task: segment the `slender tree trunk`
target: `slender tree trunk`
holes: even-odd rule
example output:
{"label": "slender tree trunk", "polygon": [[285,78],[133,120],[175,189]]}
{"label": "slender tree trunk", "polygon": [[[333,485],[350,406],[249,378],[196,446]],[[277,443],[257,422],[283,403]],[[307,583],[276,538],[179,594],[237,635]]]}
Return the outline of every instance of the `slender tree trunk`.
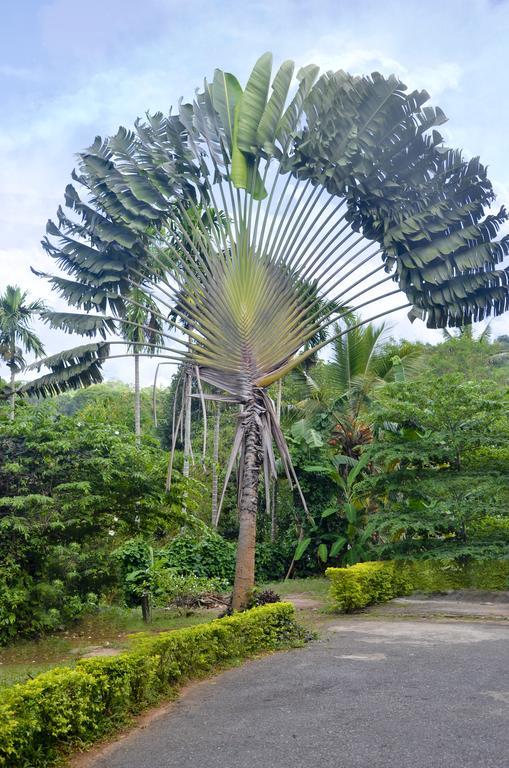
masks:
{"label": "slender tree trunk", "polygon": [[[192,377],[190,370],[185,373],[183,406],[184,408],[183,420],[184,424],[184,443],[183,466],[182,474],[185,478],[189,478],[191,453],[192,452],[191,443],[191,399]],[[186,500],[187,493],[184,493],[183,498],[182,511],[186,512],[187,509]]]}
{"label": "slender tree trunk", "polygon": [[185,477],[189,477],[191,451],[191,376],[190,372],[186,372],[185,376],[184,391],[184,445],[183,468],[183,474]]}
{"label": "slender tree trunk", "polygon": [[216,402],[216,411],[214,424],[213,443],[212,471],[211,508],[212,527],[217,528],[219,520],[218,517],[218,475],[219,445],[220,431],[221,409],[220,402]]}
{"label": "slender tree trunk", "polygon": [[[278,486],[278,478],[274,479],[272,484],[271,507],[271,542],[274,543],[276,539],[277,529],[277,499],[279,487]],[[278,424],[280,424],[282,397],[282,379],[279,379],[278,384],[276,407],[276,416]]]}
{"label": "slender tree trunk", "polygon": [[141,405],[140,382],[139,354],[135,353],[134,356],[134,411],[135,437],[136,445],[140,446],[141,438]]}
{"label": "slender tree trunk", "polygon": [[245,424],[242,476],[239,498],[239,533],[238,540],[235,578],[232,601],[232,609],[236,611],[245,608],[255,581],[256,517],[257,513],[259,476],[262,459],[261,436],[259,427],[255,418],[256,408],[256,402],[246,407],[243,418]]}
{"label": "slender tree trunk", "polygon": [[16,398],[15,389],[15,372],[14,365],[11,365],[10,370],[10,387],[11,393],[9,397],[9,402],[10,408],[9,417],[12,422],[15,418],[15,402]]}
{"label": "slender tree trunk", "polygon": [[144,593],[141,598],[142,617],[143,621],[147,623],[151,622],[152,616],[152,610],[150,594],[148,593]]}

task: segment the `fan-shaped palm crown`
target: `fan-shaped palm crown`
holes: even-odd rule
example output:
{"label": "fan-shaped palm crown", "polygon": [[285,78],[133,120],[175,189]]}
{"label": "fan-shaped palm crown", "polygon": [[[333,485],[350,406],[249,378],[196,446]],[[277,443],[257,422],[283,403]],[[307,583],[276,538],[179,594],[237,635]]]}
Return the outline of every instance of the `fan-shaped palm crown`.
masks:
{"label": "fan-shaped palm crown", "polygon": [[[271,466],[270,433],[283,450],[264,388],[318,350],[325,342],[307,343],[341,316],[338,306],[361,312],[365,321],[405,306],[432,326],[460,325],[506,310],[509,300],[507,271],[495,268],[509,250],[509,237],[495,240],[506,211],[485,214],[494,197],[486,170],[477,159],[465,161],[459,151],[445,148],[437,128],[445,119],[440,109],[427,106],[427,92],[411,92],[394,76],[355,77],[341,71],[320,75],[315,65],[302,68],[294,81],[294,63],[285,61],[272,79],[272,56],[265,53],[257,62],[243,90],[235,77],[218,69],[191,103],[180,103],[176,114],[156,114],[104,141],[98,138],[80,157],[79,170],[65,194],[66,211],[58,209],[58,223],[49,223],[44,247],[68,275],[49,278],[70,304],[98,316],[53,315],[52,324],[107,333],[112,325],[129,324],[124,305],[133,287],[150,292],[165,323],[165,348],[157,353],[170,360],[190,362],[204,379],[246,405],[236,443],[244,455],[243,481],[256,483],[261,454]],[[110,350],[103,341],[68,358],[47,360],[52,372],[31,390],[44,393],[87,382]]]}

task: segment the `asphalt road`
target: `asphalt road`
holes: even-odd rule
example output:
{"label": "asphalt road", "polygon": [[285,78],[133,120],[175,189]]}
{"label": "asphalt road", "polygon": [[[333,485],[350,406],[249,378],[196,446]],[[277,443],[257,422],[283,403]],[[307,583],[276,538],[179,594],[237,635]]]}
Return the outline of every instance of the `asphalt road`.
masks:
{"label": "asphalt road", "polygon": [[95,768],[350,768],[507,768],[509,764],[509,626],[502,623],[371,620],[356,617],[332,622],[322,640],[297,650],[255,660],[190,687],[169,711],[105,751],[91,764]]}

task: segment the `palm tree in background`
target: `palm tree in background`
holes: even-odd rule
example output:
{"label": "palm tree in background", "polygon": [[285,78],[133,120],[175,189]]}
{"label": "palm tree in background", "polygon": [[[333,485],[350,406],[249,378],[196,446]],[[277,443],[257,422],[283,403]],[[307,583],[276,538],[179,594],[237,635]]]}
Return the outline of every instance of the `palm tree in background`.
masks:
{"label": "palm tree in background", "polygon": [[[333,332],[335,337],[330,346],[332,353],[328,362],[308,370],[301,370],[299,374],[307,388],[308,396],[298,404],[298,409],[303,415],[301,422],[304,433],[308,434],[319,425],[327,423],[330,431],[330,444],[342,455],[357,460],[363,446],[370,443],[373,437],[371,427],[364,414],[377,388],[389,381],[403,380],[419,371],[418,353],[402,349],[399,355],[385,345],[386,325],[371,323],[362,326],[354,313],[343,318],[344,328],[350,329],[348,333],[341,335],[339,325],[335,326]],[[346,463],[345,472],[349,469]]]}
{"label": "palm tree in background", "polygon": [[134,287],[126,304],[124,320],[128,321],[121,324],[122,334],[127,343],[128,349],[132,351],[134,359],[134,422],[136,443],[140,445],[141,435],[141,400],[140,377],[140,354],[154,355],[159,347],[165,342],[162,335],[163,329],[163,323],[159,315],[159,310],[158,306],[148,293],[140,288]]}
{"label": "palm tree in background", "polygon": [[477,336],[475,336],[472,324],[467,324],[458,328],[455,332],[445,328],[442,331],[444,341],[458,340],[462,340],[468,343],[470,342],[483,344],[485,343],[489,344],[492,339],[492,332],[491,323],[488,323],[480,332]]}
{"label": "palm tree in background", "polygon": [[33,354],[37,356],[44,354],[44,345],[32,329],[32,324],[35,317],[40,316],[45,309],[44,303],[40,300],[29,301],[28,292],[22,291],[19,287],[7,285],[5,291],[0,296],[0,355],[9,369],[10,373],[10,380],[8,389],[10,406],[10,419],[14,421],[15,415],[16,386],[16,375],[26,367],[25,354]]}

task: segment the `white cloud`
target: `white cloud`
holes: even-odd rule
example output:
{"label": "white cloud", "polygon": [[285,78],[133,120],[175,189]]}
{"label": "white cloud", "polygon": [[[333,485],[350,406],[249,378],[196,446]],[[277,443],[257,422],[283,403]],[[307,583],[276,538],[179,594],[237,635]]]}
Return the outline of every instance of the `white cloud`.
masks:
{"label": "white cloud", "polygon": [[395,74],[407,85],[409,89],[424,88],[429,91],[432,98],[439,96],[445,91],[457,89],[460,84],[463,72],[462,67],[455,61],[441,60],[434,66],[427,65],[423,66],[417,65],[409,67],[380,48],[366,46],[358,47],[357,40],[332,40],[331,36],[327,36],[318,41],[317,46],[309,50],[300,58],[302,63],[312,62],[319,66],[322,71],[343,69],[354,74],[363,74],[379,71],[385,74]]}

